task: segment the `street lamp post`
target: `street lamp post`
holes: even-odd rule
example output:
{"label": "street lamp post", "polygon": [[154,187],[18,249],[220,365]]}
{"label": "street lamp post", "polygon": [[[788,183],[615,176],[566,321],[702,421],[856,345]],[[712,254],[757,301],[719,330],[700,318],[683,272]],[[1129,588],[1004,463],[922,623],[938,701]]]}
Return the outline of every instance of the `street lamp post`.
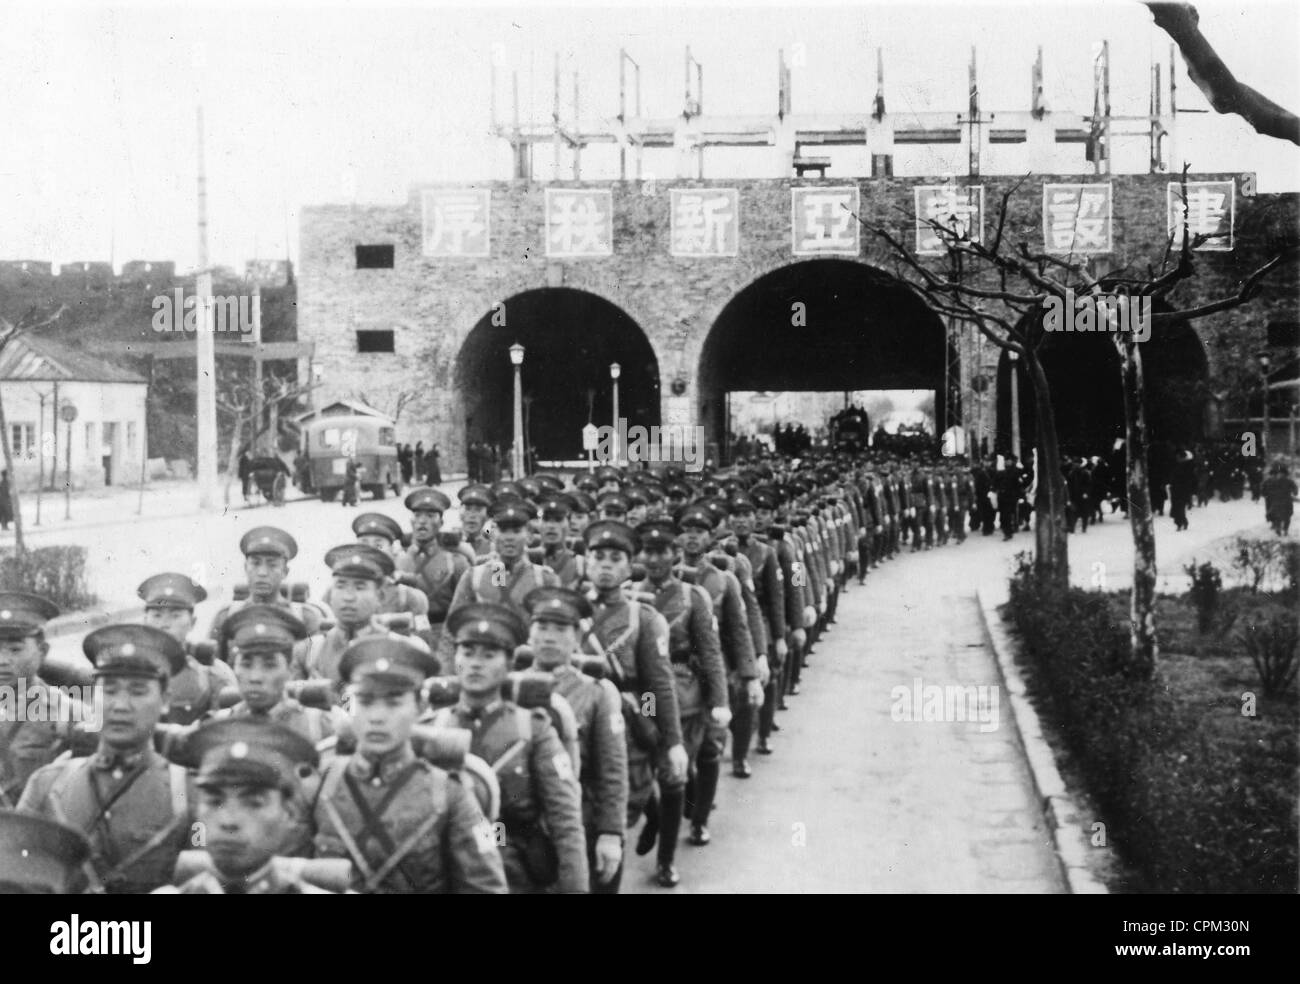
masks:
{"label": "street lamp post", "polygon": [[522,402],[521,371],[525,350],[521,344],[516,343],[509,348],[510,362],[514,368],[513,381],[513,452],[512,457],[513,477],[517,480],[523,476],[523,435]]}
{"label": "street lamp post", "polygon": [[1268,452],[1270,421],[1269,416],[1269,369],[1271,360],[1268,352],[1260,352],[1257,357],[1260,366],[1263,398],[1262,416],[1263,422],[1260,449],[1266,470],[1268,465]]}
{"label": "street lamp post", "polygon": [[621,366],[616,362],[610,365],[610,375],[612,382],[612,412],[615,441],[615,465],[622,465],[623,451],[619,423],[619,380],[621,373]]}
{"label": "street lamp post", "polygon": [[1018,353],[1010,350],[1008,354],[1010,365],[1010,389],[1011,405],[1012,453],[1019,462],[1021,448],[1018,373]]}

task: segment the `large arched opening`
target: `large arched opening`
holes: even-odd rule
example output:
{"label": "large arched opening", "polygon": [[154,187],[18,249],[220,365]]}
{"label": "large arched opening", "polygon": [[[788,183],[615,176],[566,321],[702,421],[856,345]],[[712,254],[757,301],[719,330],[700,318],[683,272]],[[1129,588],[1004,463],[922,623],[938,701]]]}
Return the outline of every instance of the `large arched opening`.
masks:
{"label": "large arched opening", "polygon": [[[1124,436],[1125,422],[1120,359],[1113,334],[1106,332],[1055,332],[1045,335],[1039,353],[1050,386],[1060,450],[1064,454],[1081,455],[1103,454]],[[1193,326],[1185,321],[1154,328],[1151,337],[1140,345],[1146,397],[1146,412],[1150,443],[1184,448],[1202,441],[1206,434],[1206,403],[1209,398],[1207,354]],[[1011,362],[1003,351],[998,367],[998,451],[1011,450]],[[1036,416],[1032,390],[1022,362],[1017,365],[1022,446],[1026,449],[1034,444]],[[1154,312],[1169,311],[1168,307],[1156,302]]]}
{"label": "large arched opening", "polygon": [[634,320],[614,304],[594,294],[570,288],[542,288],[515,295],[485,314],[466,337],[457,358],[455,384],[463,412],[466,444],[489,444],[505,451],[513,442],[513,370],[509,349],[517,342],[525,348],[521,372],[526,447],[535,461],[573,461],[582,459],[582,428],[590,421],[600,425],[612,423],[613,393],[610,366],[619,364],[619,414],[631,426],[649,427],[660,423],[659,365],[649,341]]}
{"label": "large arched opening", "polygon": [[947,415],[946,373],[956,368],[942,320],[909,285],[885,272],[852,260],[814,259],[788,265],[764,275],[745,287],[723,308],[704,343],[699,364],[699,412],[708,442],[727,459],[728,393],[759,391],[773,392],[930,391],[934,394],[934,417],[941,430]]}

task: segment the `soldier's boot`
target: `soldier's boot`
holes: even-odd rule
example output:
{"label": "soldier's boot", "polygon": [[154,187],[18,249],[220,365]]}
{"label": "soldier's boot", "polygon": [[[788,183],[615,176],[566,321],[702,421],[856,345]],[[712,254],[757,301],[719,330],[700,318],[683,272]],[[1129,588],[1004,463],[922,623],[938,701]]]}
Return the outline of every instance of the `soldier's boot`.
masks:
{"label": "soldier's boot", "polygon": [[657,860],[656,883],[662,887],[674,887],[680,880],[674,864],[678,838],[684,813],[685,791],[682,786],[661,789],[659,799],[659,838]]}
{"label": "soldier's boot", "polygon": [[711,835],[706,827],[716,794],[720,771],[720,762],[714,761],[697,761],[697,771],[691,815],[691,827],[689,841],[693,846],[706,846],[711,840]]}
{"label": "soldier's boot", "polygon": [[775,714],[778,708],[777,691],[780,683],[771,680],[764,690],[764,701],[758,712],[758,742],[757,749],[760,754],[771,754],[769,743],[770,736],[780,729],[775,720]]}
{"label": "soldier's boot", "polygon": [[742,689],[732,706],[733,714],[731,723],[733,775],[738,778],[749,778],[752,773],[747,761],[755,725],[755,710],[749,701],[746,693]]}
{"label": "soldier's boot", "polygon": [[656,795],[652,794],[645,807],[645,823],[639,836],[635,849],[638,856],[643,856],[649,853],[654,847],[659,833],[660,823],[660,804]]}
{"label": "soldier's boot", "polygon": [[801,677],[801,671],[803,664],[803,653],[797,644],[791,643],[785,664],[786,684],[789,694],[797,693]]}

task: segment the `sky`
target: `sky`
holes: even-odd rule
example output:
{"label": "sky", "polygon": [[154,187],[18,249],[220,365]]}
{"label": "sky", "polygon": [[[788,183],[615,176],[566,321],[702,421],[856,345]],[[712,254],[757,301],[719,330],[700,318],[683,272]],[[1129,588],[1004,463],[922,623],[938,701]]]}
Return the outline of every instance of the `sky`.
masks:
{"label": "sky", "polygon": [[[670,118],[682,110],[685,45],[704,67],[704,109],[717,114],[775,114],[778,50],[791,59],[794,112],[867,112],[875,92],[875,47],[884,48],[886,106],[893,112],[965,109],[970,45],[977,46],[982,108],[1023,111],[1029,108],[1031,63],[1042,44],[1048,105],[1055,111],[1090,112],[1092,44],[1110,40],[1113,113],[1146,113],[1150,59],[1168,63],[1169,42],[1140,3],[1115,1],[1085,4],[750,4],[731,7],[531,4],[514,7],[271,4],[177,5],[62,3],[0,6],[0,189],[0,259],[88,260],[171,259],[184,271],[197,264],[196,105],[204,104],[211,260],[239,268],[252,256],[296,258],[299,209],[323,203],[400,203],[416,181],[509,178],[509,145],[490,134],[491,66],[498,65],[497,103],[501,120],[509,119],[509,73],[518,72],[523,120],[549,118],[555,53],[563,66],[562,118],[572,117],[572,72],[580,73],[582,119],[612,118],[618,111],[618,49],[623,46],[640,65],[644,115]],[[1289,109],[1300,111],[1300,3],[1198,3],[1202,30],[1240,79]],[[1300,148],[1255,134],[1241,120],[1210,113],[1179,117],[1179,154],[1198,171],[1255,171],[1260,192],[1300,191]],[[706,159],[707,177],[771,177],[768,155],[720,151]],[[937,176],[963,166],[948,148],[911,149],[912,167]],[[617,154],[584,154],[583,178],[617,179]],[[1145,170],[1146,142],[1116,157],[1116,171]],[[1202,110],[1208,105],[1180,69],[1179,105]],[[552,176],[551,152],[538,148],[537,177]],[[647,159],[647,170],[672,165]]]}

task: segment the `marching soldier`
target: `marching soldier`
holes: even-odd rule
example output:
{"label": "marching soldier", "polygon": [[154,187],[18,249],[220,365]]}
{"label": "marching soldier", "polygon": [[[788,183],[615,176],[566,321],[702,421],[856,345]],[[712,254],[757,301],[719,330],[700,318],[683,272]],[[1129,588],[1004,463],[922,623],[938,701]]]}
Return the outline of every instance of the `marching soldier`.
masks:
{"label": "marching soldier", "polygon": [[333,894],[346,891],[351,879],[351,865],[345,861],[304,859],[279,855],[279,849],[302,822],[304,798],[299,770],[315,768],[318,756],[314,745],[295,730],[264,719],[247,717],[208,722],[193,734],[187,749],[198,769],[195,814],[203,834],[203,850],[183,851],[176,864],[175,884],[157,888],[153,894]]}
{"label": "marching soldier", "polygon": [[[428,642],[429,627],[428,610],[428,598],[416,574],[401,571],[398,566],[404,552],[401,547],[402,532],[398,522],[380,513],[365,513],[353,519],[352,530],[357,538],[357,542],[384,552],[394,559],[395,570],[390,580],[381,585],[379,614],[408,614],[411,618],[412,630]],[[329,597],[328,590],[323,599],[328,605]]]}
{"label": "marching soldier", "polygon": [[434,726],[464,728],[472,733],[470,752],[489,763],[498,776],[501,788],[501,819],[505,827],[504,866],[512,894],[545,891],[585,894],[589,888],[589,874],[583,829],[580,787],[568,752],[563,747],[544,708],[528,710],[502,698],[501,691],[509,673],[515,649],[527,636],[526,623],[512,608],[496,603],[471,603],[452,610],[447,626],[455,641],[455,666],[462,690],[457,705],[440,710],[433,718]]}
{"label": "marching soldier", "polygon": [[4,810],[0,815],[0,894],[82,894],[84,880],[81,869],[90,856],[90,844],[80,831],[54,821]]}
{"label": "marching soldier", "polygon": [[524,599],[530,614],[529,644],[535,670],[552,674],[556,681],[556,692],[568,701],[578,722],[583,820],[592,893],[617,894],[621,879],[628,794],[627,755],[624,723],[619,692],[608,679],[588,677],[573,661],[580,660],[580,625],[594,614],[586,596],[566,588],[537,587]]}
{"label": "marching soldier", "polygon": [[[523,500],[507,499],[498,503],[491,516],[495,529],[496,550],[494,555],[464,573],[458,584],[449,609],[449,616],[462,606],[476,602],[501,603],[514,610],[522,619],[527,618],[523,598],[536,587],[559,585],[559,578],[552,570],[529,560],[526,555],[527,526],[535,510]],[[443,665],[449,665],[453,647],[451,640],[443,638],[438,653]]]}
{"label": "marching soldier", "polygon": [[419,692],[424,680],[438,669],[435,658],[405,638],[369,637],[353,641],[343,656],[339,669],[350,690],[351,721],[357,744],[354,754],[336,757],[324,767],[312,812],[317,832],[315,842],[317,858],[350,858],[355,870],[354,889],[365,894],[504,894],[508,888],[491,826],[457,773],[448,772],[417,756],[411,742],[412,730],[424,708]]}
{"label": "marching soldier", "polygon": [[464,486],[457,495],[460,502],[460,523],[464,538],[464,542],[477,558],[487,557],[493,550],[492,539],[485,530],[488,513],[494,502],[494,495],[486,486],[478,484]]}
{"label": "marching soldier", "polygon": [[[44,636],[44,625],[60,612],[56,605],[36,595],[16,592],[0,592],[0,686],[13,693],[25,693],[28,713],[16,714],[13,720],[6,720],[4,710],[0,707],[0,811],[13,809],[29,778],[38,769],[54,761],[66,748],[76,719],[68,698],[60,691],[44,682],[39,675],[50,646]],[[43,705],[39,711],[33,711],[37,703]]]}
{"label": "marching soldier", "polygon": [[[335,547],[326,554],[325,561],[332,574],[330,591],[331,603],[338,623],[326,633],[309,637],[295,649],[295,675],[300,679],[321,679],[339,683],[339,663],[346,648],[356,638],[371,635],[398,635],[389,631],[380,618],[381,588],[394,570],[394,560],[385,552],[359,543]],[[416,646],[425,646],[422,641],[416,640]]]}
{"label": "marching soldier", "polygon": [[87,635],[82,648],[92,664],[104,715],[96,753],[86,758],[63,759],[41,768],[30,779],[18,805],[18,811],[46,817],[79,829],[92,843],[92,855],[84,868],[91,892],[126,894],[149,892],[168,882],[179,853],[188,843],[192,833],[186,769],[168,762],[153,749],[154,732],[167,707],[169,678],[185,667],[185,651],[173,637],[158,629],[140,625],[107,625]]}
{"label": "marching soldier", "polygon": [[288,573],[289,562],[296,557],[298,550],[297,542],[286,532],[275,527],[265,526],[249,530],[240,540],[240,549],[245,558],[244,567],[250,595],[245,601],[234,601],[220,609],[213,618],[209,636],[216,642],[216,658],[229,663],[229,655],[225,647],[223,624],[227,618],[245,604],[267,604],[283,607],[304,623],[310,635],[320,631],[321,615],[314,607],[291,602],[281,594],[281,587]]}
{"label": "marching soldier", "polygon": [[[673,667],[683,739],[694,780],[690,841],[698,847],[710,843],[707,821],[717,789],[721,757],[732,715],[724,667],[710,595],[703,589],[674,577],[677,529],[673,521],[647,521],[635,529],[641,545],[640,558],[646,569],[645,590],[669,626],[669,655]],[[674,863],[678,834],[685,807],[684,791],[666,789],[660,794],[658,816],[650,815],[637,846],[638,854],[648,853],[658,832],[659,844],[657,858],[661,881],[677,881]]]}
{"label": "marching soldier", "polygon": [[705,506],[697,504],[683,509],[678,515],[683,561],[682,580],[689,580],[709,595],[727,671],[732,719],[729,726],[733,739],[733,776],[747,779],[753,774],[747,759],[754,728],[755,713],[764,698],[758,661],[739,580],[731,571],[719,568],[706,556],[714,523],[713,513]]}
{"label": "marching soldier", "polygon": [[788,653],[784,577],[776,555],[772,548],[756,536],[756,504],[748,494],[738,493],[731,501],[731,527],[736,535],[740,551],[744,553],[752,568],[755,597],[760,609],[768,642],[767,654],[770,668],[770,678],[765,687],[764,702],[759,711],[759,741],[767,742],[777,707],[784,697],[785,663]]}
{"label": "marching soldier", "polygon": [[583,558],[569,547],[566,540],[570,510],[570,498],[566,496],[544,500],[540,508],[541,530],[541,556],[536,559],[557,574],[561,587],[576,588],[585,578]]}
{"label": "marching soldier", "polygon": [[579,555],[585,548],[582,539],[583,532],[590,521],[596,507],[594,501],[589,493],[580,489],[568,494],[571,505],[568,520],[568,538],[569,548]]}
{"label": "marching soldier", "polygon": [[195,656],[187,637],[195,625],[194,609],[196,605],[207,598],[206,591],[185,575],[176,573],[162,573],[149,578],[138,587],[137,593],[145,602],[144,624],[163,630],[177,640],[185,650],[185,666],[172,677],[169,686],[169,707],[166,718],[171,723],[186,725],[202,718],[217,708],[219,695],[224,690],[238,688],[235,673],[227,663],[214,659],[210,665],[203,664]]}
{"label": "marching soldier", "polygon": [[[426,638],[432,651],[436,652],[451,600],[461,577],[471,565],[467,556],[475,553],[477,546],[462,542],[463,550],[449,550],[441,544],[439,538],[445,513],[450,507],[450,499],[437,489],[416,489],[405,498],[405,505],[412,515],[412,543],[409,549],[397,557],[395,567],[404,576],[413,575],[415,586],[425,593],[427,605],[428,634]],[[473,539],[481,537],[481,523],[478,523]],[[462,523],[466,509],[462,505]]]}
{"label": "marching soldier", "polygon": [[[592,628],[584,637],[584,650],[607,661],[611,680],[620,691],[627,737],[629,786],[628,827],[633,827],[650,800],[657,777],[661,791],[683,788],[690,760],[683,743],[665,619],[650,605],[626,599],[621,587],[631,576],[631,560],[637,551],[636,534],[624,524],[612,521],[592,522],[585,532],[588,574],[596,593]],[[660,886],[672,887],[676,872],[660,871],[655,875]]]}
{"label": "marching soldier", "polygon": [[334,733],[329,714],[318,707],[306,707],[286,693],[294,674],[293,663],[295,647],[306,638],[306,627],[290,613],[276,606],[252,605],[241,609],[226,623],[227,645],[231,653],[241,700],[228,709],[216,713],[217,718],[247,718],[270,721],[289,728],[302,735],[315,746]]}

